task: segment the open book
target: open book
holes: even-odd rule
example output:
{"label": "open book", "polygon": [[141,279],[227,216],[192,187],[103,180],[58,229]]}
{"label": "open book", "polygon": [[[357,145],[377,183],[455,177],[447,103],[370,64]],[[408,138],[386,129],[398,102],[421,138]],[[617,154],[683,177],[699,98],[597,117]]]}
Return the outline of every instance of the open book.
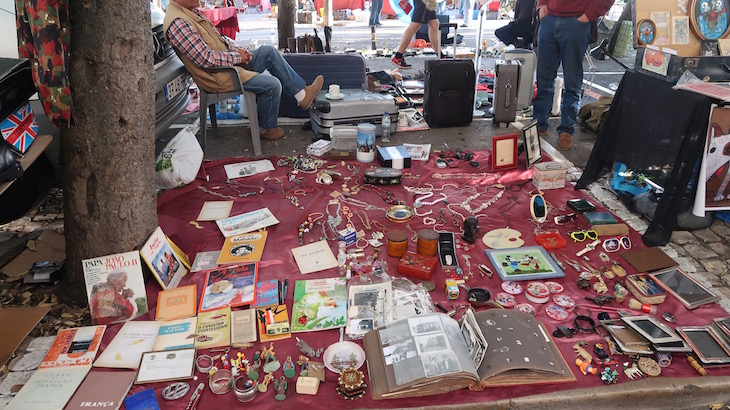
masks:
{"label": "open book", "polygon": [[531,315],[516,311],[497,309],[491,309],[475,313],[468,311],[461,325],[449,316],[439,313],[407,318],[370,332],[364,338],[372,395],[374,399],[383,399],[409,397],[439,394],[464,388],[479,390],[485,387],[575,381],[575,377],[550,335],[542,324]]}

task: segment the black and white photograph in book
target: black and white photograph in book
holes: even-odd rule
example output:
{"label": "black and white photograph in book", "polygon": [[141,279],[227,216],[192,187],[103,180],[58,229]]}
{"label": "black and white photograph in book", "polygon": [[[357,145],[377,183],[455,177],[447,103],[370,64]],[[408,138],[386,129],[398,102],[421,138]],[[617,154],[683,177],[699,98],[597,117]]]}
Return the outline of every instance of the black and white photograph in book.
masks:
{"label": "black and white photograph in book", "polygon": [[361,318],[359,319],[352,319],[350,322],[350,328],[351,326],[350,334],[356,336],[361,336],[374,329],[374,318]]}
{"label": "black and white photograph in book", "polygon": [[411,339],[412,337],[410,333],[406,321],[399,323],[395,326],[391,326],[383,328],[379,330],[380,341],[383,346],[390,345],[401,342],[407,339]]}
{"label": "black and white photograph in book", "polygon": [[418,335],[437,332],[443,332],[443,327],[440,318],[437,316],[427,316],[423,317],[414,317],[408,319],[408,324],[411,330],[411,335]]}
{"label": "black and white photograph in book", "polygon": [[378,312],[382,311],[382,307],[385,297],[385,291],[373,289],[354,293],[352,297],[351,306],[368,307],[374,311]]}
{"label": "black and white photograph in book", "polygon": [[433,377],[461,371],[459,363],[454,352],[445,352],[443,353],[426,355],[420,356],[426,373],[426,377]]}
{"label": "black and white photograph in book", "polygon": [[476,368],[480,365],[486,350],[486,343],[480,335],[479,329],[473,315],[466,314],[461,325],[461,335],[470,353],[470,357]]}
{"label": "black and white photograph in book", "polygon": [[438,333],[436,334],[422,336],[415,337],[418,352],[420,355],[424,354],[447,350],[449,350],[450,346],[445,334],[443,333]]}
{"label": "black and white photograph in book", "polygon": [[406,340],[408,341],[384,347],[383,348],[383,353],[386,365],[391,365],[417,356],[417,354],[415,343],[413,339]]}
{"label": "black and white photograph in book", "polygon": [[398,385],[402,385],[415,381],[413,380],[421,379],[427,376],[425,372],[425,367],[422,363],[421,357],[417,356],[393,364],[393,370],[397,386]]}

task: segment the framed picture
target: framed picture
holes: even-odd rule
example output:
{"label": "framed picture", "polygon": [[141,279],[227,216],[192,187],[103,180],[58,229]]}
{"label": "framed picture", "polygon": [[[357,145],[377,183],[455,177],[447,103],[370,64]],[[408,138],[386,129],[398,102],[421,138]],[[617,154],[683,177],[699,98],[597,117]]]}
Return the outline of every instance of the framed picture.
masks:
{"label": "framed picture", "polygon": [[727,344],[710,324],[705,326],[692,326],[676,327],[676,331],[685,339],[700,360],[704,364],[721,364],[730,363],[730,348]]}
{"label": "framed picture", "polygon": [[182,349],[178,350],[171,350],[156,352],[147,352],[142,355],[135,384],[152,383],[166,381],[189,379],[193,377],[194,373],[195,349]]}
{"label": "framed picture", "polygon": [[652,20],[648,19],[643,19],[637,23],[636,30],[636,38],[639,45],[644,45],[653,43],[656,37],[656,25]]}
{"label": "framed picture", "polygon": [[560,278],[565,276],[564,272],[557,265],[542,246],[530,246],[524,247],[504,249],[484,250],[502,280],[510,280],[514,281],[527,280],[538,280],[554,278]]}
{"label": "framed picture", "polygon": [[499,136],[494,136],[492,139],[492,170],[500,170],[514,168],[517,166],[517,156],[518,134],[516,133]]}
{"label": "framed picture", "polygon": [[689,22],[690,18],[687,16],[672,16],[672,44],[677,45],[689,44],[689,29],[690,24]]}
{"label": "framed picture", "polygon": [[677,299],[688,309],[694,309],[702,305],[712,303],[718,301],[719,297],[714,294],[687,275],[684,271],[676,267],[666,269],[649,274],[658,284]]}
{"label": "framed picture", "polygon": [[529,168],[535,163],[542,159],[542,153],[540,143],[540,137],[538,131],[537,121],[534,121],[522,129],[524,149],[525,149],[526,161],[526,167]]}
{"label": "framed picture", "polygon": [[725,38],[730,30],[729,20],[730,16],[730,0],[690,0],[689,20],[693,30],[701,40]]}
{"label": "framed picture", "polygon": [[676,342],[682,342],[682,340],[671,328],[652,316],[632,316],[630,317],[622,317],[621,319],[634,330],[640,334],[650,342],[654,344],[658,344]]}

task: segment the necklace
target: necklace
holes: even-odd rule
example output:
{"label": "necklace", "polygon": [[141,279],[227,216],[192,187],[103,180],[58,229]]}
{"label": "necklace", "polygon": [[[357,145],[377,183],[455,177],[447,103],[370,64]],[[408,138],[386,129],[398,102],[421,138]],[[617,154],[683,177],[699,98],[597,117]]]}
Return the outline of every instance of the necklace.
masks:
{"label": "necklace", "polygon": [[[366,230],[372,230],[372,226],[371,226],[369,217],[365,211],[361,211],[363,216],[360,215],[357,211],[353,209],[352,211],[360,220],[363,226]],[[364,220],[363,218],[364,215]]]}
{"label": "necklace", "polygon": [[[487,208],[501,198],[505,191],[507,187],[498,184],[494,187],[501,187],[501,190],[491,199],[483,203],[476,209],[472,209],[469,203],[481,195],[478,191],[475,195],[467,197],[460,205],[467,211],[472,215],[475,215]],[[489,187],[484,190],[486,191]]]}
{"label": "necklace", "polygon": [[492,173],[472,173],[457,172],[453,173],[444,174],[440,173],[434,173],[433,176],[434,178],[442,180],[445,179],[480,179],[489,177],[497,180],[498,176]]}
{"label": "necklace", "polygon": [[[310,232],[314,225],[314,223],[324,217],[324,214],[320,212],[316,212],[314,213],[310,213],[307,217],[307,219],[302,222],[299,226],[298,231],[299,244],[302,245],[303,241],[304,234]],[[313,218],[314,215],[317,218]]]}
{"label": "necklace", "polygon": [[391,191],[384,190],[374,185],[370,184],[365,184],[362,188],[375,192],[379,196],[388,204],[393,205],[397,205],[402,204],[401,201],[397,201],[393,192]]}
{"label": "necklace", "polygon": [[360,200],[350,197],[340,196],[339,201],[352,206],[357,206],[362,207],[365,211],[374,210],[385,211],[385,208],[376,206]]}
{"label": "necklace", "polygon": [[341,201],[334,201],[337,203],[337,207],[336,216],[331,215],[329,209],[330,205],[333,201],[330,201],[326,206],[325,210],[327,214],[327,224],[329,225],[333,232],[336,232],[336,228],[342,223],[342,218],[340,214],[341,206]]}
{"label": "necklace", "polygon": [[255,191],[245,192],[241,192],[234,184],[229,184],[229,187],[236,191],[238,195],[236,196],[228,195],[213,191],[210,190],[201,185],[198,185],[197,188],[206,193],[219,197],[229,199],[237,199],[242,197],[246,197],[260,193],[263,193],[264,189],[262,186],[259,191],[260,192]]}
{"label": "necklace", "polygon": [[429,202],[424,202],[424,200],[433,196],[433,192],[428,192],[423,196],[415,199],[414,203],[414,207],[417,208],[421,207],[423,205],[433,205],[439,202],[441,202],[446,201],[448,204],[447,196],[443,193],[439,194],[443,197]]}

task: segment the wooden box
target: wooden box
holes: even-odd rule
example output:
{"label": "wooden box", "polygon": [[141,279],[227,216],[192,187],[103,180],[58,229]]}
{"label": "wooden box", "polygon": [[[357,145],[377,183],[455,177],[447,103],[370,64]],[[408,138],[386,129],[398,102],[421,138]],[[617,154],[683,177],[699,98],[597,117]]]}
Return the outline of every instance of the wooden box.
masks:
{"label": "wooden box", "polygon": [[397,269],[398,273],[408,276],[414,277],[425,280],[429,280],[431,277],[436,265],[437,260],[435,256],[427,256],[411,252],[407,252],[400,260]]}
{"label": "wooden box", "polygon": [[649,276],[645,274],[636,274],[632,275],[629,275],[626,282],[628,290],[641,302],[645,304],[659,304],[665,301],[666,296],[666,292]]}

